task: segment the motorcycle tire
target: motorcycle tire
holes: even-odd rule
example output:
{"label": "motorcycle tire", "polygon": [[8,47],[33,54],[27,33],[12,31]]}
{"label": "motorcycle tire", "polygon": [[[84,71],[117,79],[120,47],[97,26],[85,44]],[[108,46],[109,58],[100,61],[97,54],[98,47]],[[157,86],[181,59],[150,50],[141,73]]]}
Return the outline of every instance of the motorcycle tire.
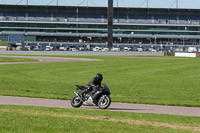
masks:
{"label": "motorcycle tire", "polygon": [[98,103],[98,107],[101,109],[106,109],[110,106],[111,102],[111,99],[109,95],[103,95],[99,98]]}
{"label": "motorcycle tire", "polygon": [[83,103],[81,99],[79,99],[81,98],[76,95],[75,94],[72,98],[71,103],[72,107],[76,108],[80,108],[78,107],[82,106]]}

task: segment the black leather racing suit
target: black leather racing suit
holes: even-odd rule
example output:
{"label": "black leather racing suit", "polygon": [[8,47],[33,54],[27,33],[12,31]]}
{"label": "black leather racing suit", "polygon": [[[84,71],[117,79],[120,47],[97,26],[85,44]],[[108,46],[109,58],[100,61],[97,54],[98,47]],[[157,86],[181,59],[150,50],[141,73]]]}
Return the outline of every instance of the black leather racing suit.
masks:
{"label": "black leather racing suit", "polygon": [[[87,89],[81,92],[82,97],[84,97],[84,93],[88,92],[88,91],[92,93],[93,95],[98,91],[100,91],[101,83],[101,81],[100,81],[95,77],[91,80],[90,81],[86,86]],[[93,101],[95,98],[96,97],[92,97]]]}
{"label": "black leather racing suit", "polygon": [[98,94],[95,92],[99,91],[97,92],[101,93],[101,81],[99,81],[96,77],[92,79],[86,86],[87,87],[90,92],[91,90],[93,102],[96,104],[97,104],[97,96],[99,96],[95,94]]}
{"label": "black leather racing suit", "polygon": [[85,86],[88,87],[89,90],[93,90],[91,91],[94,92],[98,91],[98,90],[101,86],[101,81],[99,81],[96,77],[94,78]]}

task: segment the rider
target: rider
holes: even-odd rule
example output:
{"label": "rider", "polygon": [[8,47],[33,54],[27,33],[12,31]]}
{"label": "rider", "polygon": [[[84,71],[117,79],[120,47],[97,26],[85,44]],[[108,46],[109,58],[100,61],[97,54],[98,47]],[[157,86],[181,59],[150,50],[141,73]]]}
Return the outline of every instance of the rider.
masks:
{"label": "rider", "polygon": [[96,77],[93,78],[86,86],[89,90],[93,89],[91,90],[94,91],[100,87],[101,86],[101,82],[103,79],[103,75],[99,73],[97,73]]}
{"label": "rider", "polygon": [[99,90],[101,86],[101,82],[103,79],[103,75],[99,73],[96,74],[96,75],[86,86],[87,89],[83,91],[81,95],[82,95],[83,98],[85,96],[83,94],[88,91],[90,91],[94,94]]}

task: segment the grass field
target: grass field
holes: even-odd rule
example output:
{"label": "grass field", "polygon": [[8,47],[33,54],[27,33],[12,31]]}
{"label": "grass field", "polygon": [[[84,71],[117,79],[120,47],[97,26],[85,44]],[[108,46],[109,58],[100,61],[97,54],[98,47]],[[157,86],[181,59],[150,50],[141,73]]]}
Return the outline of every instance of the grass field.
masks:
{"label": "grass field", "polygon": [[30,59],[16,58],[4,57],[0,57],[0,62],[26,62],[35,61],[39,61],[34,59]]}
{"label": "grass field", "polygon": [[80,133],[103,133],[134,133],[154,133],[189,133],[200,132],[200,119],[196,117],[172,116],[168,115],[146,114],[131,113],[94,110],[69,109],[47,108],[36,107],[14,106],[10,106],[0,105],[0,132],[5,133],[33,133],[41,133],[50,132],[54,133],[56,132],[63,133],[61,132]]}
{"label": "grass field", "polygon": [[8,46],[8,42],[6,41],[0,41],[0,46]]}
{"label": "grass field", "polygon": [[35,97],[51,98],[66,99],[71,99],[73,92],[75,89],[75,84],[85,85],[94,77],[96,73],[101,73],[105,76],[103,82],[109,85],[112,91],[111,97],[112,101],[121,102],[141,103],[186,106],[196,106],[200,107],[200,59],[196,58],[175,59],[167,57],[164,59],[142,59],[114,57],[92,56],[72,56],[70,57],[89,58],[102,59],[105,61],[85,62],[71,62],[51,63],[29,64],[7,65],[0,65],[0,95],[9,95]]}

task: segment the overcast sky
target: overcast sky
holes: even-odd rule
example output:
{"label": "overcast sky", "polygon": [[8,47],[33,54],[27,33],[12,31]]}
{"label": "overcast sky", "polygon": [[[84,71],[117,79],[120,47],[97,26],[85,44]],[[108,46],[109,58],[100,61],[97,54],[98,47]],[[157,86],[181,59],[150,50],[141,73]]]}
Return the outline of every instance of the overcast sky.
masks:
{"label": "overcast sky", "polygon": [[[65,5],[72,6],[107,6],[108,0],[5,0],[0,0],[0,4],[14,4],[23,5],[27,3],[27,1],[29,5],[57,5],[57,1],[59,6],[60,5],[65,6]],[[177,4],[176,3],[177,0],[119,0],[114,0],[114,6],[125,7],[144,7],[161,8],[176,8]],[[200,0],[178,0],[178,6],[180,8],[191,8],[200,9]],[[148,1],[148,5],[147,2],[147,1]]]}

